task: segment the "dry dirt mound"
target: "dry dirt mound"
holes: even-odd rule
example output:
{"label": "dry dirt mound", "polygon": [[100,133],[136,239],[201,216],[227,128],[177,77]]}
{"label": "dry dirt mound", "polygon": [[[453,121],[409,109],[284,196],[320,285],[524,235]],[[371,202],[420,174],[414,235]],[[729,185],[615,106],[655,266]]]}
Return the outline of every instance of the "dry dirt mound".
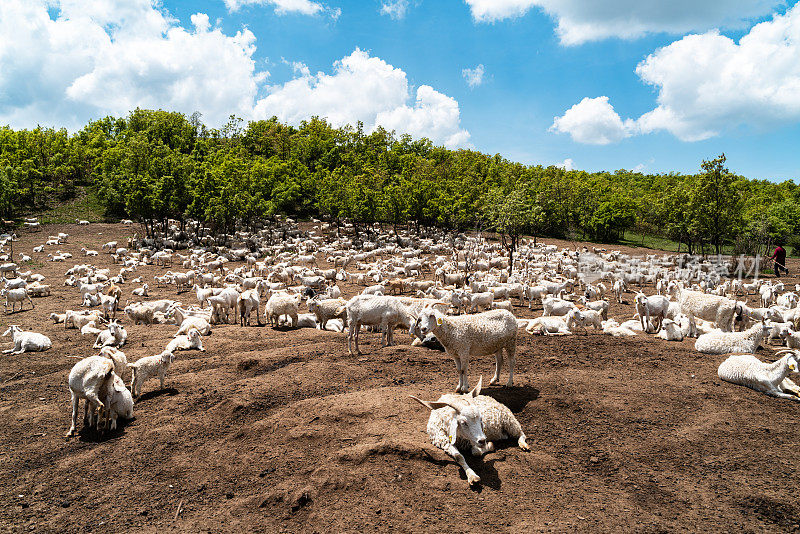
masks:
{"label": "dry dirt mound", "polygon": [[[0,484],[0,524],[4,530],[94,532],[186,530],[191,531],[561,531],[798,530],[800,513],[794,489],[798,405],[719,382],[715,373],[721,358],[694,353],[691,342],[669,343],[652,338],[616,339],[592,333],[564,338],[520,337],[514,388],[491,387],[484,391],[512,407],[528,435],[533,451],[525,454],[509,442],[482,459],[468,459],[484,483],[471,490],[455,462],[429,444],[425,429],[428,413],[407,395],[435,398],[457,384],[454,364],[444,354],[404,345],[381,349],[378,335],[362,334],[364,357],[348,357],[344,335],[312,330],[287,331],[261,327],[218,326],[204,342],[207,352],[180,352],[167,377],[166,390],[158,391],[158,381],[147,382],[132,421],[104,437],[89,432],[65,441],[70,409],[66,378],[76,356],[92,355],[91,340],[46,319],[51,312],[79,306],[76,289],[61,286],[64,271],[72,265],[42,262],[46,254],[37,254],[35,270],[46,275],[55,295],[34,301],[37,309],[2,317],[3,324],[18,324],[50,335],[54,348],[47,352],[0,357]],[[60,248],[78,256],[81,246],[98,248],[103,242],[127,237],[123,226],[51,227],[38,234],[24,234],[14,249],[27,252],[59,230],[71,234],[70,243]],[[130,341],[125,350],[130,361],[160,352],[175,330],[175,326],[134,326],[125,321]],[[494,372],[492,358],[477,358],[470,367],[470,382]],[[627,319],[632,307],[613,304],[610,315]],[[145,266],[140,273],[148,280],[165,269]],[[174,289],[153,289],[153,298],[174,297]],[[541,314],[518,306],[514,313],[524,317]],[[191,304],[195,296],[187,291],[179,299]],[[102,254],[97,263],[110,266],[109,256]],[[398,332],[396,339],[407,344],[409,337]],[[135,286],[127,284],[123,303]]]}

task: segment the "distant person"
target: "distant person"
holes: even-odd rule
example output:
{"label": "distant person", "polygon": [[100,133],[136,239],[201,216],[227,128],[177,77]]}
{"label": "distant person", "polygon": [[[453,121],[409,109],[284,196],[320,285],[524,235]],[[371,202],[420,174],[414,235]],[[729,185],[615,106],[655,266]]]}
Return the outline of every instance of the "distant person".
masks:
{"label": "distant person", "polygon": [[780,277],[782,269],[788,276],[789,271],[786,265],[786,251],[779,242],[776,247],[773,254],[769,259],[774,260],[774,271],[776,277]]}

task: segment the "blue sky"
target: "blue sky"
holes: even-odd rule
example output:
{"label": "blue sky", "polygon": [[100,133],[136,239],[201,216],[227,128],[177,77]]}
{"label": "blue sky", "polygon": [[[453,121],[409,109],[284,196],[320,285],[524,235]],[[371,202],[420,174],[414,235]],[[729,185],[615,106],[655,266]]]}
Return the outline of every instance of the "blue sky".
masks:
{"label": "blue sky", "polygon": [[123,115],[136,106],[202,113],[207,124],[218,127],[231,112],[250,120],[274,115],[294,125],[316,113],[339,125],[362,120],[368,130],[379,125],[454,148],[467,147],[529,164],[558,165],[587,170],[639,169],[645,172],[696,172],[702,160],[726,152],[729,169],[752,178],[778,180],[800,178],[800,53],[800,6],[777,0],[605,0],[204,0],[3,0],[0,4],[0,123],[22,128],[44,125],[74,129],[105,114]]}

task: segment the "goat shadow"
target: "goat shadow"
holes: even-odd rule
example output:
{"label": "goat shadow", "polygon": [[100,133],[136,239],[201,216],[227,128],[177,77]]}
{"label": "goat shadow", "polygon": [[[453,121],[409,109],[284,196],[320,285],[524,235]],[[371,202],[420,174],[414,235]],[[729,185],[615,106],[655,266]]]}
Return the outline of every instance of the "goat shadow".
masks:
{"label": "goat shadow", "polygon": [[[505,460],[502,458],[492,458],[472,456],[469,452],[461,450],[466,462],[478,475],[482,479],[479,483],[470,487],[473,492],[481,493],[483,485],[489,487],[495,490],[500,490],[502,483],[494,466],[495,462]],[[448,456],[446,460],[437,458],[425,451],[426,456],[425,460],[440,467],[453,468],[458,469],[461,480],[466,481],[467,479],[466,474],[454,459]]]}
{"label": "goat shadow", "polygon": [[529,402],[538,398],[540,393],[538,389],[528,386],[494,387],[482,389],[481,394],[491,397],[508,407],[515,414],[523,411]]}
{"label": "goat shadow", "polygon": [[[505,461],[504,458],[487,458],[491,453],[482,457],[472,456],[468,451],[460,450],[467,463],[476,473],[481,478],[481,482],[475,486],[471,486],[471,490],[480,493],[484,485],[496,490],[501,489],[502,483],[494,466],[495,462],[500,461]],[[454,459],[448,455],[446,459],[442,459],[438,458],[427,451],[423,450],[425,456],[424,460],[439,467],[450,469],[454,468],[458,470],[460,478],[465,481],[467,480],[466,474]],[[505,440],[499,443],[512,443],[511,440]],[[503,447],[495,443],[496,450]],[[516,447],[516,442],[512,444]]]}
{"label": "goat shadow", "polygon": [[26,312],[34,311],[35,309],[36,308],[31,308],[29,309],[17,309],[10,312],[9,313],[6,309],[5,314],[6,316],[15,315]]}
{"label": "goat shadow", "polygon": [[135,415],[132,419],[117,418],[117,428],[113,430],[107,430],[103,432],[99,431],[95,428],[91,428],[83,427],[78,434],[80,442],[87,443],[103,443],[120,437],[125,434],[125,428],[130,424],[136,420]]}
{"label": "goat shadow", "polygon": [[[487,460],[486,456],[482,457],[475,457],[465,454],[465,458],[468,464],[476,473],[481,479],[479,483],[470,487],[473,492],[480,493],[483,491],[483,487],[488,487],[496,491],[500,490],[502,486],[502,482],[494,465],[497,461],[504,461],[504,458],[491,458]],[[459,473],[462,479],[466,481],[466,475],[463,470],[459,468]]]}
{"label": "goat shadow", "polygon": [[168,387],[163,389],[150,391],[144,394],[140,395],[138,399],[135,400],[136,403],[140,403],[163,395],[172,396],[178,394],[178,390],[173,387]]}
{"label": "goat shadow", "polygon": [[280,326],[274,326],[270,325],[266,324],[268,325],[264,325],[264,327],[268,327],[272,329],[273,331],[282,332],[291,332],[296,331],[301,329],[298,327],[293,327],[286,324],[278,325]]}

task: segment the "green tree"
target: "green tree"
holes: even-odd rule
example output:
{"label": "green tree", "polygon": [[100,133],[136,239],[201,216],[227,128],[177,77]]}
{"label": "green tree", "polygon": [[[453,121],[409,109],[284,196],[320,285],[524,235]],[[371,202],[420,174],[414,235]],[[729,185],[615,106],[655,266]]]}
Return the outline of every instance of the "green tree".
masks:
{"label": "green tree", "polygon": [[690,203],[693,213],[707,239],[714,247],[717,254],[721,253],[722,245],[730,241],[732,237],[740,229],[742,221],[742,196],[737,186],[738,179],[725,166],[726,157],[723,153],[718,158],[708,161],[703,161],[701,167],[703,172],[697,178],[690,192]]}
{"label": "green tree", "polygon": [[493,229],[500,234],[502,243],[509,255],[509,274],[512,274],[514,254],[517,250],[520,238],[531,223],[531,201],[524,189],[515,189],[506,195],[501,189],[492,189],[486,196],[484,202],[484,213],[489,228]]}

